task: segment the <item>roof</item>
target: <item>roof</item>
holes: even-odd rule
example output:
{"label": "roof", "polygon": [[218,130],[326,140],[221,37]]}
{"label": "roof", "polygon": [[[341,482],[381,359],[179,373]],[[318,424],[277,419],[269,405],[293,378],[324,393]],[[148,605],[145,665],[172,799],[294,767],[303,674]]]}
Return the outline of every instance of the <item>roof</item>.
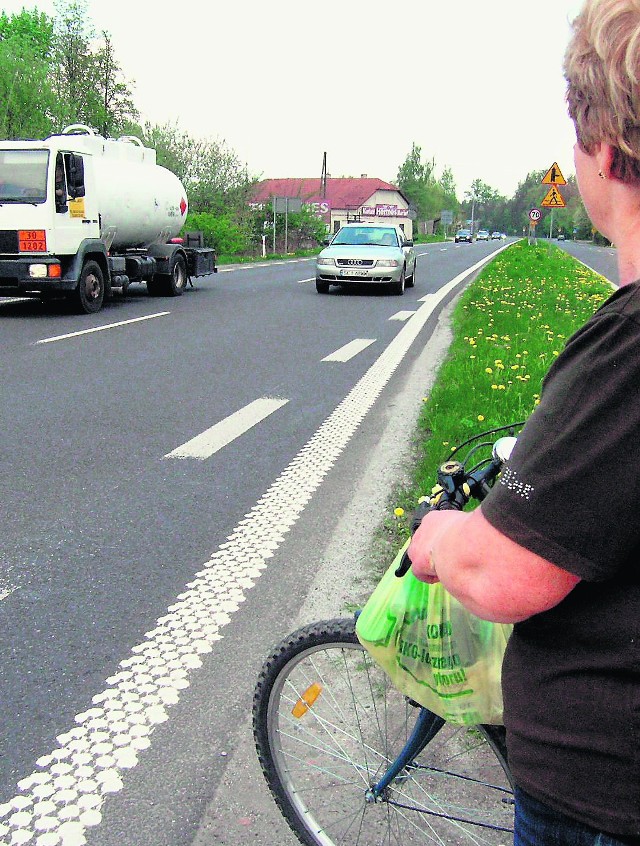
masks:
{"label": "roof", "polygon": [[263,180],[256,185],[252,197],[252,203],[263,203],[274,197],[299,198],[306,202],[328,202],[333,209],[351,209],[360,208],[377,190],[387,190],[399,193],[408,205],[408,200],[396,186],[376,178],[337,178],[329,177],[326,181],[326,196],[321,196],[321,178],[291,178]]}

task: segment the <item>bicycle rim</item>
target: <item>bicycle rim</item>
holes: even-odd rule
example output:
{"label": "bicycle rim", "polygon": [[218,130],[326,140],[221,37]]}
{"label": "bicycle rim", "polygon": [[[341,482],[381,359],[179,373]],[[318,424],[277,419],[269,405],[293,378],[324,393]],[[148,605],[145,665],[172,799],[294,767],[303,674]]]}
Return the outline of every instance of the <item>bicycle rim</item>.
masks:
{"label": "bicycle rim", "polygon": [[257,685],[254,706],[254,730],[259,757],[268,784],[284,816],[301,841],[308,846],[365,846],[435,844],[505,846],[512,841],[513,815],[512,795],[504,759],[491,737],[491,729],[445,725],[417,758],[375,802],[367,801],[367,793],[399,753],[415,722],[419,710],[389,684],[388,677],[359,645],[352,620],[337,620],[310,625],[288,637],[265,663]]}

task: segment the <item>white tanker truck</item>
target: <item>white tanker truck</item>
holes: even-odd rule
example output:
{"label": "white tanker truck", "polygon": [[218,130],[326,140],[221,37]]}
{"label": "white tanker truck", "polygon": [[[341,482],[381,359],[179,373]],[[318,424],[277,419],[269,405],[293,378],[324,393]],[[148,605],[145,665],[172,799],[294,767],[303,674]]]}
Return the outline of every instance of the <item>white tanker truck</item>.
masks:
{"label": "white tanker truck", "polygon": [[172,172],[156,164],[156,152],[131,135],[107,140],[84,125],[76,124],[42,141],[0,141],[0,296],[70,297],[82,313],[96,313],[114,287],[125,291],[132,282],[145,282],[150,295],[180,296],[191,278],[217,272],[214,249],[187,245],[177,237],[185,222],[188,205],[184,186]]}

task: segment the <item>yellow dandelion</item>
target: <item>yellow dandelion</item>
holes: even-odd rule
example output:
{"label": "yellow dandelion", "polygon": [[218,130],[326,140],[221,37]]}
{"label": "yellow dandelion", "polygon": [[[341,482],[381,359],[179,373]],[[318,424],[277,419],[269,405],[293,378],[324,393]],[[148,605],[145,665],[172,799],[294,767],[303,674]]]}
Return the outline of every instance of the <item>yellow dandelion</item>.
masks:
{"label": "yellow dandelion", "polygon": [[405,513],[403,508],[399,507],[398,507],[394,509],[394,514],[396,518],[402,517]]}
{"label": "yellow dandelion", "polygon": [[484,421],[484,416],[480,414],[477,418],[480,422]]}

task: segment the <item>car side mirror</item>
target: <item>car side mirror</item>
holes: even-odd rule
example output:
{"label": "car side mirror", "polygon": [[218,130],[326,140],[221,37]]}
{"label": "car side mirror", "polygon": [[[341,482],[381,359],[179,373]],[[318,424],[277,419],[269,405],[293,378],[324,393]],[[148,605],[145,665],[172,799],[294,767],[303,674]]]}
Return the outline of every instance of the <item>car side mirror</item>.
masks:
{"label": "car side mirror", "polygon": [[331,243],[331,239],[329,238],[325,238],[322,240],[322,244],[326,246],[327,246]]}
{"label": "car side mirror", "polygon": [[405,239],[403,243],[403,246],[409,247],[413,247],[415,245],[414,244],[413,240],[409,240]]}

